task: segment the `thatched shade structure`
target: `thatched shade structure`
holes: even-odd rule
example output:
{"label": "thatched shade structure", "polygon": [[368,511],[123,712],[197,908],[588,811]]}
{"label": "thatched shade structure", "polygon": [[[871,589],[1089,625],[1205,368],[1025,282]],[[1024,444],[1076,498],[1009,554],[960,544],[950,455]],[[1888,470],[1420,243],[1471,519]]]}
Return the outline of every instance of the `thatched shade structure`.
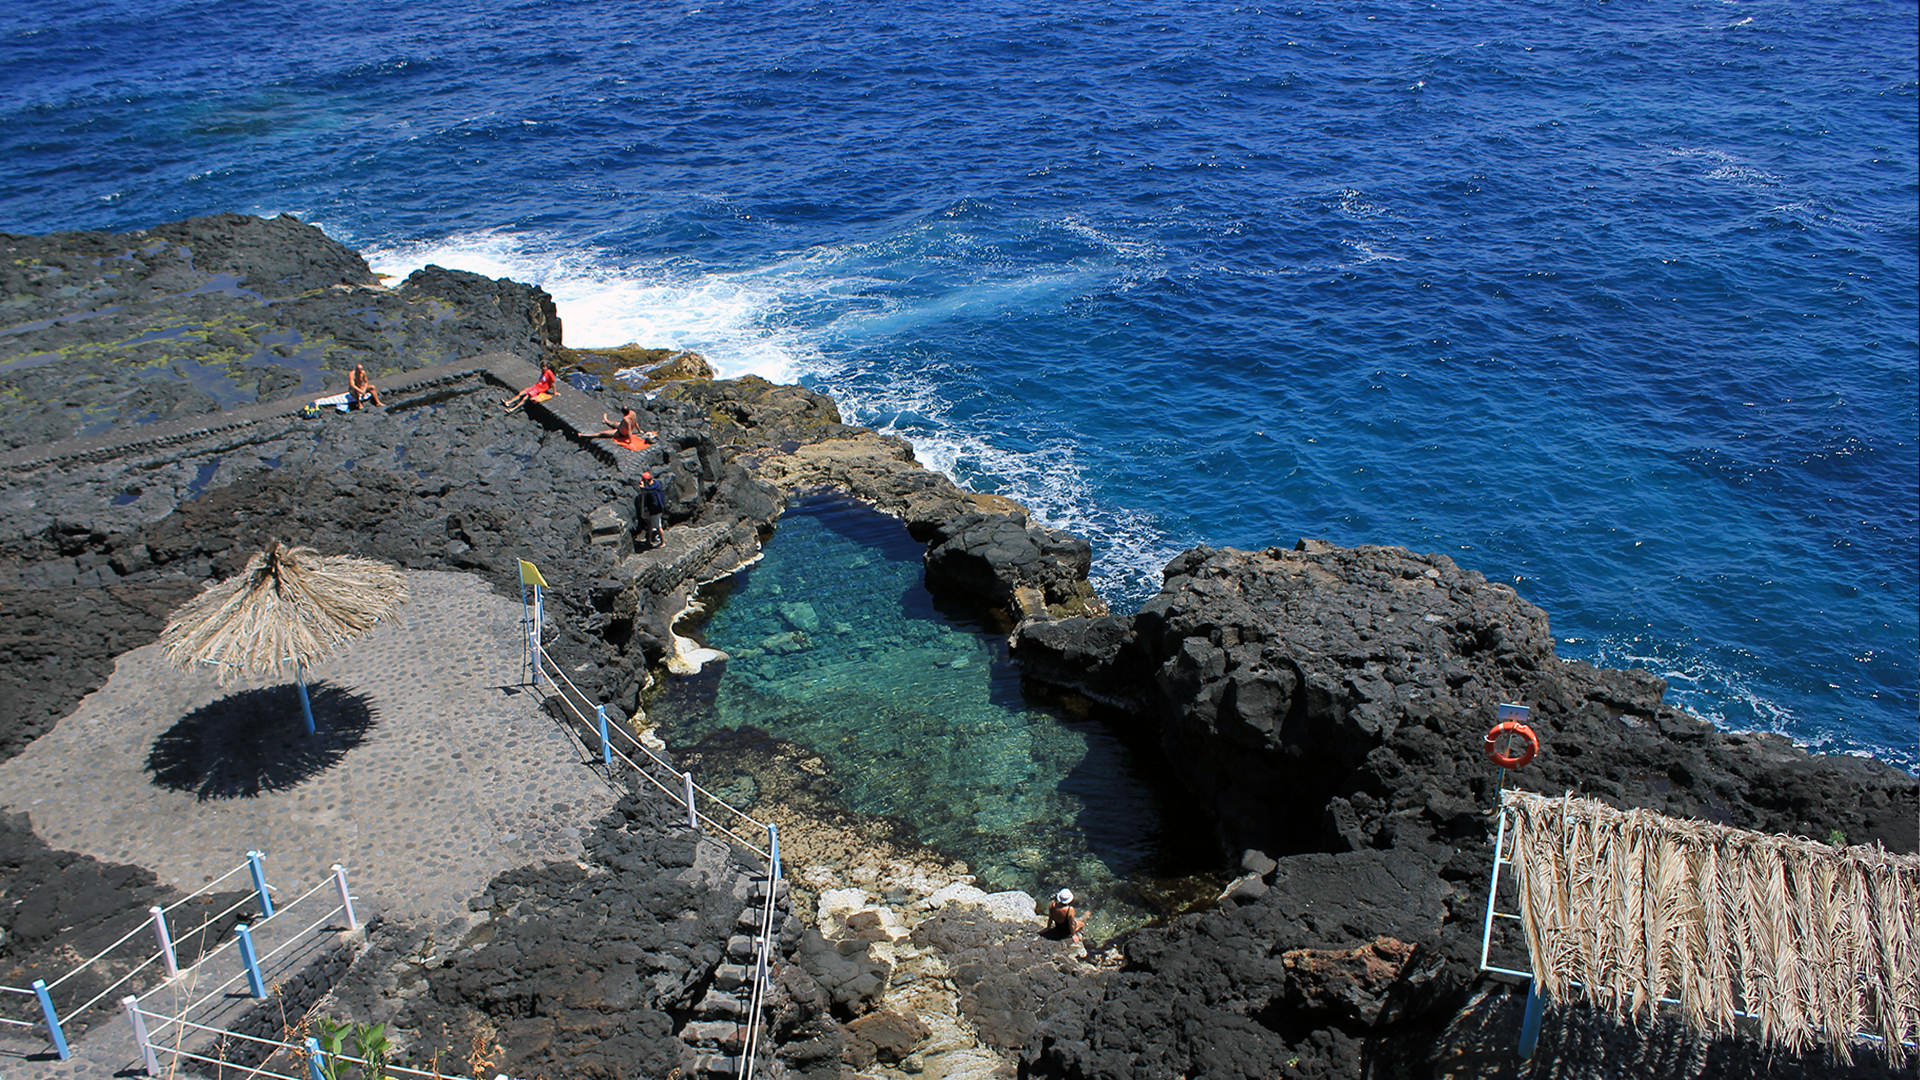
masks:
{"label": "thatched shade structure", "polygon": [[1647,810],[1622,811],[1585,797],[1554,798],[1508,789],[1501,797],[1510,816],[1522,918],[1536,983],[1554,1002],[1585,999],[1623,1019],[1649,1017],[1663,998],[1676,999],[1686,1022],[1714,1036],[1734,1031],[1737,1017],[1753,1017],[1762,1040],[1800,1053],[1821,1041],[1847,1062],[1856,1032],[1875,1038],[1896,1068],[1907,1061],[1920,1028],[1920,858],[1865,846],[1842,847],[1662,816]]}
{"label": "thatched shade structure", "polygon": [[276,542],[250,559],[242,573],[209,587],[174,613],[160,636],[168,660],[185,670],[213,664],[222,683],[244,672],[265,673],[293,666],[311,732],[312,721],[305,690],[305,666],[329,655],[338,646],[368,632],[407,598],[404,578],[396,568],[371,559],[322,555],[310,548],[288,548]]}

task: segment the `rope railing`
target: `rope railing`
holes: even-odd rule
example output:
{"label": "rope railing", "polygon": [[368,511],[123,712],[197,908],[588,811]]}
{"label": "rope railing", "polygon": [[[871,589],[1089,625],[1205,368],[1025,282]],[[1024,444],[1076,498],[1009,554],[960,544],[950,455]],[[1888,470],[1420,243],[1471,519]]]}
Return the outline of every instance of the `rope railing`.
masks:
{"label": "rope railing", "polygon": [[[150,919],[142,918],[133,928],[112,943],[85,959],[78,962],[62,974],[46,983],[46,990],[54,990],[92,966],[150,927]],[[251,862],[243,861],[208,883],[174,901],[161,910],[167,913],[210,892],[214,887],[240,872],[249,868]],[[0,987],[4,991],[32,995],[36,991],[15,987]],[[251,896],[221,914],[226,914],[251,901]],[[78,1013],[80,1009],[73,1009],[68,1014]]]}
{"label": "rope railing", "polygon": [[[668,774],[681,784],[682,790],[677,792],[649,774],[648,779],[700,820],[726,833],[764,859],[771,857],[768,849],[740,836],[728,824],[699,809],[698,799],[688,800],[686,790],[705,797],[709,803],[727,812],[733,819],[747,823],[754,832],[764,834],[769,826],[734,806],[691,779],[691,774],[681,772],[626,730],[623,725],[609,721],[604,727],[611,743],[611,736],[617,736],[639,753],[655,768]],[[557,696],[583,725],[599,733],[602,708],[577,687],[542,646],[536,646],[536,656],[545,663],[536,665],[536,673],[545,677]],[[609,746],[610,752],[619,755],[631,767],[646,771],[618,746]],[[574,696],[570,698],[560,689],[563,685]],[[596,713],[591,719],[588,715],[588,709]]]}
{"label": "rope railing", "polygon": [[164,1026],[173,1024],[192,1025],[185,1019],[212,1001],[225,995],[228,989],[246,979],[255,998],[264,996],[265,984],[260,972],[275,958],[289,949],[306,942],[309,935],[345,913],[348,931],[357,929],[358,921],[344,887],[344,872],[336,865],[332,876],[323,880],[280,908],[275,916],[296,910],[301,904],[332,884],[340,893],[340,900],[303,928],[289,933],[285,940],[264,953],[254,954],[250,928],[241,927],[235,937],[202,957],[187,973],[195,974],[231,945],[240,949],[242,964],[240,969],[169,1016],[156,1016]]}
{"label": "rope railing", "polygon": [[[250,931],[271,923],[279,913],[292,910],[331,883],[339,890],[340,901],[317,922],[293,934],[263,958],[269,960],[344,910],[350,930],[357,928],[342,868],[335,864],[332,876],[276,909],[270,895],[278,890],[265,880],[263,852],[250,851],[246,861],[165,907],[152,905],[140,924],[51,982],[36,979],[30,989],[0,985],[0,992],[36,997],[41,1015],[40,1022],[0,1016],[0,1024],[44,1030],[57,1056],[64,1060],[71,1056],[65,1028],[156,965],[165,965],[164,981],[197,974],[231,949],[239,949],[244,968],[180,1014],[195,1009],[244,977],[249,980],[257,998],[265,993],[258,966],[264,961],[254,955]],[[203,896],[242,870],[253,871],[253,889],[247,896],[199,922],[187,935],[202,935],[227,917],[252,904],[258,904],[261,916],[252,925],[236,924],[233,936],[198,954],[191,965],[182,970],[167,914],[193,899]],[[145,930],[152,930],[156,947],[85,1001],[61,1010],[51,992],[126,945]]]}
{"label": "rope railing", "polygon": [[[734,1073],[743,1080],[751,1080],[762,1051],[763,1016],[771,974],[778,883],[781,879],[778,834],[774,826],[754,818],[694,781],[691,773],[680,771],[626,730],[623,724],[610,721],[604,707],[578,688],[539,641],[544,608],[540,592],[545,583],[534,579],[532,598],[523,623],[525,651],[523,672],[536,684],[542,677],[570,714],[597,735],[604,765],[610,770],[615,757],[687,811],[691,828],[707,824],[766,862],[766,892],[756,937],[746,1027]],[[730,826],[739,821],[767,837],[765,848],[737,833]],[[653,767],[642,766],[613,742],[615,732]],[[724,823],[700,809],[700,797],[733,817]],[[676,792],[652,773],[655,769],[677,779],[681,790]],[[522,562],[523,593],[530,580],[531,564]]]}
{"label": "rope railing", "polygon": [[[145,1022],[151,1020],[214,1036],[216,1041],[235,1040],[270,1048],[259,1066],[248,1066],[223,1056],[207,1056],[176,1046],[155,1045],[150,1039],[142,1040],[142,1054],[151,1075],[163,1075],[157,1068],[156,1055],[163,1054],[219,1066],[223,1069],[243,1070],[245,1076],[277,1077],[283,1080],[309,1080],[316,1067],[319,1075],[330,1075],[342,1064],[357,1066],[370,1073],[376,1063],[366,1058],[344,1053],[331,1053],[320,1047],[316,1038],[298,1043],[238,1032],[154,1013],[143,1008],[134,996],[121,999],[138,1035],[143,1030],[152,1031]],[[466,1077],[437,1070],[430,1071],[382,1061],[377,1067],[388,1077],[417,1077],[426,1080],[470,1080]],[[308,1076],[292,1076],[267,1069],[265,1065],[282,1051],[307,1064],[310,1070]]]}

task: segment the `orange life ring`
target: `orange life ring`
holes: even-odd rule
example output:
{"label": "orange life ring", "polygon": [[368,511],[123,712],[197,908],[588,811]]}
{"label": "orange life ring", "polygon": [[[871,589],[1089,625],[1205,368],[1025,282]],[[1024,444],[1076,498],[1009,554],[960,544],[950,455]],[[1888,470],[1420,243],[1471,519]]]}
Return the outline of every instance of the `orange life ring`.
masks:
{"label": "orange life ring", "polygon": [[[1526,725],[1514,720],[1509,720],[1496,724],[1488,733],[1485,740],[1485,752],[1490,761],[1504,769],[1517,770],[1529,764],[1536,756],[1540,747],[1540,741],[1536,733]],[[1525,745],[1518,753],[1502,752],[1498,747],[1502,737],[1509,734],[1517,735],[1524,740]]]}

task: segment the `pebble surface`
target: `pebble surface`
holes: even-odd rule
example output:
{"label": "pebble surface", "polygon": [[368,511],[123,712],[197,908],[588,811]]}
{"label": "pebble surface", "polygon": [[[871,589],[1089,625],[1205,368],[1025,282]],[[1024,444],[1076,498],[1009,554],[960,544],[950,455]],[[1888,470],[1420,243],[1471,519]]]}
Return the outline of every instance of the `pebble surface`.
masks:
{"label": "pebble surface", "polygon": [[540,706],[540,695],[521,686],[520,605],[490,591],[478,576],[417,570],[406,574],[410,597],[388,621],[309,670],[309,680],[329,682],[369,701],[375,718],[363,740],[335,764],[285,790],[211,800],[157,785],[146,766],[156,739],[193,711],[236,692],[286,681],[269,677],[220,685],[210,676],[169,667],[156,643],[121,655],[111,678],[47,734],[0,767],[0,807],[29,814],[35,830],[52,845],[111,862],[138,864],[183,890],[193,890],[238,864],[250,848],[267,852],[268,880],[287,898],[320,882],[335,861],[346,866],[355,896],[390,919],[439,923],[462,917],[466,902],[503,869],[579,855],[583,833],[614,803],[615,793],[585,762],[580,747]]}

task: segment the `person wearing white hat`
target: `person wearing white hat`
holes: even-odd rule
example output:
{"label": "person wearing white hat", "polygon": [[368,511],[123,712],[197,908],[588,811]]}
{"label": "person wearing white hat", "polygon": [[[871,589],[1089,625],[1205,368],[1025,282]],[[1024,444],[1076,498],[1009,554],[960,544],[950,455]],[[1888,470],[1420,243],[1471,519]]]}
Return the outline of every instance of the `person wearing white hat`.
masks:
{"label": "person wearing white hat", "polygon": [[1081,941],[1080,934],[1085,925],[1085,919],[1078,916],[1074,905],[1074,895],[1070,889],[1062,888],[1057,892],[1049,906],[1047,936],[1068,939],[1077,944]]}

